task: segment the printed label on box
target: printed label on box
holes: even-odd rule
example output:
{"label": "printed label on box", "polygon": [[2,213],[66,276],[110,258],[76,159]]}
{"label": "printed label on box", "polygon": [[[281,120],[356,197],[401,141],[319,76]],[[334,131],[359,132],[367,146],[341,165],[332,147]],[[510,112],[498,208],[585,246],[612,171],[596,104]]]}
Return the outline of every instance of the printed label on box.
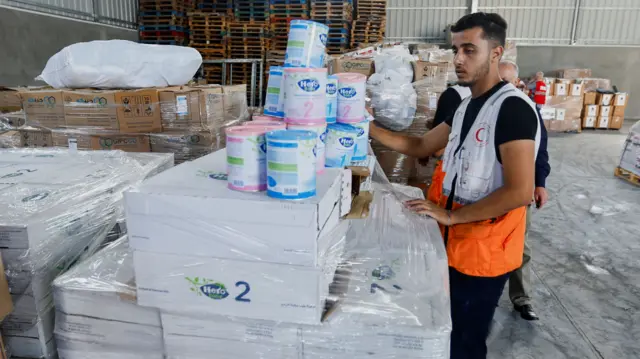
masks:
{"label": "printed label on box", "polygon": [[437,107],[438,98],[436,94],[431,94],[429,97],[429,109],[436,109]]}
{"label": "printed label on box", "polygon": [[571,95],[574,96],[580,96],[582,92],[582,89],[583,85],[581,84],[572,84],[571,87]]}
{"label": "printed label on box", "polygon": [[566,84],[562,83],[555,85],[555,95],[558,96],[566,96],[567,94],[567,89]]}
{"label": "printed label on box", "polygon": [[555,108],[543,107],[540,112],[543,120],[554,120],[555,118]]}
{"label": "printed label on box", "polygon": [[593,105],[591,105],[587,107],[587,115],[590,116],[597,116],[598,114],[598,107]]}
{"label": "printed label on box", "polygon": [[188,113],[188,105],[187,96],[185,95],[178,95],[180,96],[176,96],[176,115],[181,116],[187,115]]}
{"label": "printed label on box", "polygon": [[598,123],[598,127],[601,128],[608,128],[609,124],[609,118],[607,117],[600,117],[600,119]]}
{"label": "printed label on box", "polygon": [[584,127],[588,127],[592,128],[595,127],[596,121],[596,117],[592,116],[590,116],[585,118]]}
{"label": "printed label on box", "polygon": [[610,115],[611,106],[603,106],[601,107],[600,116],[606,117]]}
{"label": "printed label on box", "polygon": [[616,99],[615,106],[625,106],[626,104],[626,93],[619,93],[617,94],[616,95]]}
{"label": "printed label on box", "polygon": [[562,109],[558,108],[555,112],[555,120],[560,121],[564,121],[565,119],[566,109]]}

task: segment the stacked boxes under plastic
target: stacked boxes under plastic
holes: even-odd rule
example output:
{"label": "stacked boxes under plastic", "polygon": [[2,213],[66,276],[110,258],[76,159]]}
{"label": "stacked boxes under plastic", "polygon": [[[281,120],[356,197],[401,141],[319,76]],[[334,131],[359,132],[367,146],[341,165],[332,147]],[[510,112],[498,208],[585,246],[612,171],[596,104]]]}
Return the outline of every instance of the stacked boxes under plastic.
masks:
{"label": "stacked boxes under plastic", "polygon": [[157,156],[159,160],[144,165],[123,153],[86,153],[82,155],[74,155],[62,150],[33,150],[18,149],[4,152],[0,158],[0,247],[6,274],[15,310],[2,322],[2,331],[6,344],[13,356],[24,358],[55,358],[55,343],[53,339],[54,309],[51,284],[55,277],[66,270],[78,260],[93,253],[117,222],[122,191],[145,177],[166,162],[163,156]]}

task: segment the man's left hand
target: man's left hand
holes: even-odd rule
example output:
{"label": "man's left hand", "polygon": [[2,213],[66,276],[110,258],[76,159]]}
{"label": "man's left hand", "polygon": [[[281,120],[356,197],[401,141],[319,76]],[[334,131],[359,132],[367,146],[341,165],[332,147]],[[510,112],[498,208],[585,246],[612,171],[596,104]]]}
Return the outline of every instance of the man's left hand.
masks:
{"label": "man's left hand", "polygon": [[547,203],[548,199],[548,194],[546,188],[542,187],[536,187],[534,191],[534,199],[536,203],[536,208],[541,208]]}
{"label": "man's left hand", "polygon": [[448,226],[455,224],[453,215],[450,211],[443,209],[432,202],[428,200],[421,200],[417,199],[405,202],[405,206],[416,213],[421,214],[427,215],[431,217],[441,224]]}

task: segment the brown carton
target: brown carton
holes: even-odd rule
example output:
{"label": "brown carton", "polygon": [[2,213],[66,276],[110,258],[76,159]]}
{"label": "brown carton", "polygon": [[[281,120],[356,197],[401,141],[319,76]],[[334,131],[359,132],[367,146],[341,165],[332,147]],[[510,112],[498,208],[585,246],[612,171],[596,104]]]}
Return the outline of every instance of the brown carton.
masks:
{"label": "brown carton", "polygon": [[22,101],[18,91],[25,89],[15,88],[0,87],[0,113],[5,112],[14,112],[22,110]]}
{"label": "brown carton", "polygon": [[117,110],[117,116],[120,132],[124,133],[147,132],[161,132],[161,118],[158,93],[158,89],[141,89],[139,90],[125,90],[116,92],[115,99]]}
{"label": "brown carton", "polygon": [[596,126],[598,128],[602,128],[604,129],[609,128],[609,123],[610,117],[606,116],[598,116]]}
{"label": "brown carton", "polygon": [[80,150],[91,150],[91,134],[86,131],[77,130],[69,129],[53,129],[52,132],[52,141],[54,147],[69,147],[69,140],[75,140],[76,144],[76,148]]}
{"label": "brown carton", "polygon": [[580,119],[582,114],[583,108],[583,104],[582,97],[574,96],[550,96],[546,98],[545,108],[566,109],[565,117],[568,118]]}
{"label": "brown carton", "polygon": [[614,94],[607,94],[597,93],[596,98],[596,104],[603,106],[610,106],[612,103]]}
{"label": "brown carton", "polygon": [[584,84],[584,92],[596,92],[596,90],[601,89],[607,90],[611,89],[611,82],[609,79],[597,78],[583,78],[579,80]]}
{"label": "brown carton", "polygon": [[53,145],[52,138],[51,130],[42,128],[19,128],[22,138],[22,147],[50,147]]}
{"label": "brown carton", "polygon": [[554,96],[566,96],[569,94],[568,91],[568,87],[569,85],[565,83],[556,83],[554,86],[554,91],[553,89]]}
{"label": "brown carton", "polygon": [[211,129],[222,125],[223,121],[223,91],[221,87],[204,86],[200,87],[172,87],[161,90],[159,94],[163,130],[187,130],[200,131],[206,129]]}
{"label": "brown carton", "polygon": [[569,85],[573,83],[574,81],[572,79],[560,78],[556,78],[555,81],[556,84],[564,84]]}
{"label": "brown carton", "polygon": [[606,117],[610,117],[613,111],[612,110],[612,106],[600,106],[599,113],[598,111],[598,116]]}
{"label": "brown carton", "polygon": [[617,116],[613,115],[615,116],[610,117],[609,126],[609,128],[614,129],[620,129],[622,126],[624,122],[624,117]]}
{"label": "brown carton", "polygon": [[586,92],[584,98],[584,104],[587,105],[596,105],[597,103],[597,93],[595,92]]}
{"label": "brown carton", "polygon": [[150,147],[149,136],[145,134],[92,134],[90,139],[91,143],[91,149],[96,150],[121,150],[127,152],[150,152]]}
{"label": "brown carton", "polygon": [[612,116],[615,116],[624,117],[625,115],[626,106],[613,106]]}
{"label": "brown carton", "polygon": [[582,127],[585,128],[594,128],[596,127],[597,117],[595,116],[587,116],[583,118]]}
{"label": "brown carton", "polygon": [[574,83],[569,85],[569,95],[572,96],[582,96],[584,93],[584,88],[583,84],[579,83]]}
{"label": "brown carton", "polygon": [[37,89],[35,90],[29,90],[21,91],[20,94],[26,118],[26,124],[32,126],[39,126],[47,128],[65,127],[63,94],[63,90],[45,89]]}
{"label": "brown carton", "polygon": [[586,117],[597,117],[599,114],[599,106],[595,105],[585,105],[584,108],[583,115]]}
{"label": "brown carton", "polygon": [[229,86],[221,86],[223,91],[223,101],[224,125],[232,125],[247,120],[249,116],[246,97],[247,87],[246,85],[231,85]]}
{"label": "brown carton", "polygon": [[592,73],[591,69],[577,69],[573,68],[575,69],[564,69],[558,70],[558,77],[568,79],[574,79],[572,80],[583,78],[588,78],[592,77]]}
{"label": "brown carton", "polygon": [[[5,274],[4,266],[0,257],[0,322],[9,314],[13,311],[13,304]],[[4,351],[4,348],[1,349]]]}
{"label": "brown carton", "polygon": [[71,127],[95,127],[110,130],[118,130],[117,106],[115,100],[115,91],[74,90],[73,90],[63,91],[65,119],[66,126]]}
{"label": "brown carton", "polygon": [[429,82],[429,86],[439,88],[446,88],[447,79],[448,75],[448,70],[449,64],[445,62],[436,63],[423,61],[417,61],[413,63],[414,71],[414,82],[418,81],[429,80],[424,82]]}
{"label": "brown carton", "polygon": [[613,105],[616,106],[626,106],[628,102],[628,94],[623,92],[619,92],[615,94],[613,100]]}
{"label": "brown carton", "polygon": [[374,73],[374,63],[373,59],[358,59],[342,58],[333,60],[332,65],[332,69],[331,73],[334,74],[344,72],[352,72],[364,74],[368,77]]}

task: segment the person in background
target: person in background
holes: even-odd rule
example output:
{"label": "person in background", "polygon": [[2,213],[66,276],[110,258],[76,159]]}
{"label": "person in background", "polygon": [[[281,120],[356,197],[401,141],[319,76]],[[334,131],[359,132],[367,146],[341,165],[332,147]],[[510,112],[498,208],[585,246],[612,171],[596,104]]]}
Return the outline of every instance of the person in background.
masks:
{"label": "person in background", "polygon": [[547,92],[548,91],[547,86],[544,80],[544,72],[537,72],[534,80],[531,85],[531,90],[532,98],[538,109],[545,105]]}
{"label": "person in background", "polygon": [[[453,116],[456,110],[463,100],[471,95],[471,92],[468,87],[464,87],[459,85],[448,87],[441,95],[438,101],[434,120],[433,129]],[[437,161],[433,172],[431,184],[427,193],[427,199],[435,203],[439,202],[442,189],[442,182],[445,175],[442,169],[442,156],[444,152],[444,147],[433,155],[433,159]]]}
{"label": "person in background", "polygon": [[[531,203],[527,208],[526,221],[525,242],[524,246],[523,261],[521,267],[512,273],[509,280],[509,296],[515,310],[520,313],[521,317],[526,320],[537,320],[539,319],[532,307],[529,289],[530,285],[530,269],[529,264],[531,260],[531,252],[530,248],[527,244],[528,231],[530,227],[531,207]],[[535,166],[535,183],[534,198],[537,208],[542,208],[546,203],[548,198],[548,194],[546,190],[546,179],[550,173],[549,157],[547,150],[547,132],[538,109],[538,118],[541,131],[540,146],[538,150]],[[514,84],[514,86],[520,83],[518,66],[514,63],[509,61],[502,61],[499,66],[500,76],[504,81]]]}
{"label": "person in background", "polygon": [[392,150],[418,158],[427,158],[444,147],[442,191],[439,202],[417,199],[404,203],[408,208],[416,213],[430,216],[440,224],[448,256],[452,326],[451,339],[451,359],[481,359],[487,356],[486,341],[497,304],[510,274],[522,265],[526,216],[526,208],[533,196],[536,153],[540,143],[540,128],[534,103],[514,86],[501,80],[498,66],[505,49],[507,22],[499,14],[479,12],[465,15],[451,27],[455,67],[459,85],[470,88],[471,96],[463,100],[454,115],[421,137],[411,137],[388,131],[371,122],[370,136]]}

